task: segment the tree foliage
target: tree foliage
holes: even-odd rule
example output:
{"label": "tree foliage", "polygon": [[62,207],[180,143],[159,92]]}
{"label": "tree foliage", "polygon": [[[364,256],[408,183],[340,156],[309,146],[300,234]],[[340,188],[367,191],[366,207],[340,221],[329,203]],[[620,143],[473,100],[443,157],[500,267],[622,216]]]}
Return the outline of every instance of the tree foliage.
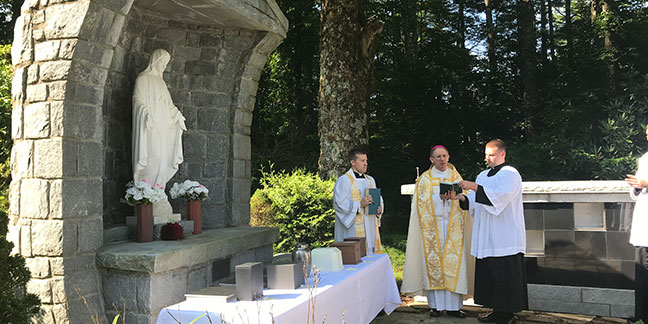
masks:
{"label": "tree foliage", "polygon": [[276,172],[271,169],[267,172],[263,172],[260,181],[260,187],[251,198],[251,216],[250,225],[255,226],[271,226],[279,228],[279,240],[274,246],[275,252],[291,252],[299,242],[309,243],[313,248],[332,243],[334,226],[333,197],[334,180],[321,180],[317,174],[298,169],[291,173],[281,172]]}
{"label": "tree foliage", "polygon": [[290,170],[297,167],[312,171],[317,169],[319,138],[317,132],[317,100],[319,73],[319,31],[320,27],[318,6],[319,0],[277,0],[290,23],[288,36],[271,56],[261,76],[252,123],[253,169],[253,176],[257,184],[260,176],[259,167],[271,161],[277,169]]}
{"label": "tree foliage", "polygon": [[25,261],[23,257],[17,254],[11,255],[14,244],[6,240],[8,218],[5,211],[0,211],[0,322],[10,324],[25,324],[32,323],[31,318],[39,313],[40,309],[40,302],[37,296],[30,293],[26,293],[26,285],[30,278],[30,272],[25,266]]}
{"label": "tree foliage", "polygon": [[20,13],[20,9],[24,1],[25,0],[0,0],[0,45],[10,44],[13,39],[13,33],[15,22],[18,17]]}
{"label": "tree foliage", "polygon": [[11,131],[11,113],[12,109],[11,96],[12,67],[10,57],[11,45],[0,45],[0,210],[6,211],[8,207],[8,202],[7,197],[9,184],[11,180],[10,171],[10,156],[12,144]]}
{"label": "tree foliage", "polygon": [[[367,16],[374,16],[384,22],[376,53],[369,121],[369,172],[375,176],[388,204],[382,230],[406,233],[409,199],[400,195],[400,185],[414,182],[417,166],[421,172],[429,167],[428,155],[430,145],[443,144],[450,148],[451,160],[466,179],[474,178],[483,167],[483,144],[493,138],[503,138],[509,146],[508,160],[520,170],[524,180],[567,180],[618,179],[634,171],[636,158],[645,150],[644,126],[648,121],[648,81],[648,43],[642,40],[648,33],[648,8],[640,0],[577,0],[563,1],[533,0],[521,11],[517,0],[488,1],[493,16],[492,43],[488,42],[484,0],[373,0],[368,2]],[[313,120],[304,118],[293,124],[292,115],[316,117],[317,106],[312,100],[317,92],[317,71],[311,70],[308,81],[301,84],[302,101],[311,105],[294,106],[288,86],[304,71],[282,62],[299,62],[317,67],[317,28],[298,28],[294,17],[308,16],[314,27],[319,8],[317,0],[278,1],[292,24],[287,36],[263,74],[276,77],[261,79],[252,137],[254,154],[275,150],[278,154],[265,154],[263,161],[282,160],[277,168],[289,170],[295,167],[316,168],[314,157],[320,149],[315,141],[304,141],[317,135]],[[278,149],[269,141],[279,139],[285,142],[298,141],[305,144],[294,150]],[[274,132],[267,125],[280,125],[284,129],[295,129],[294,133]],[[259,118],[273,111],[281,117],[270,122]],[[310,50],[290,50],[300,44]],[[533,71],[532,79],[523,71]]]}
{"label": "tree foliage", "polygon": [[7,194],[10,177],[9,159],[12,141],[10,133],[11,125],[11,82],[12,70],[9,45],[0,45],[0,161],[3,161],[0,165],[0,288],[0,323],[19,324],[32,323],[31,318],[39,313],[40,307],[40,302],[37,296],[26,292],[26,285],[30,278],[30,271],[26,268],[24,258],[18,254],[11,254],[14,245],[7,240],[8,225],[7,208]]}

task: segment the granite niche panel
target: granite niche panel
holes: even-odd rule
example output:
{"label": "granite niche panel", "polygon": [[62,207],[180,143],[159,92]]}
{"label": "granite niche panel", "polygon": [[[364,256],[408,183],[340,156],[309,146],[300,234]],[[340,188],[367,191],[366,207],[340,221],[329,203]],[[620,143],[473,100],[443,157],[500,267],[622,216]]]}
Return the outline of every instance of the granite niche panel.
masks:
{"label": "granite niche panel", "polygon": [[[575,209],[571,203],[524,203],[526,228],[530,233],[543,232],[543,238],[535,234],[532,239],[540,242],[530,242],[535,248],[525,259],[528,283],[624,289],[632,289],[634,278],[634,247],[628,243],[633,207],[633,203],[604,203],[601,222],[604,228],[575,228]],[[578,208],[576,212],[583,210],[591,212],[592,208]],[[538,244],[544,244],[543,250],[538,248]]]}

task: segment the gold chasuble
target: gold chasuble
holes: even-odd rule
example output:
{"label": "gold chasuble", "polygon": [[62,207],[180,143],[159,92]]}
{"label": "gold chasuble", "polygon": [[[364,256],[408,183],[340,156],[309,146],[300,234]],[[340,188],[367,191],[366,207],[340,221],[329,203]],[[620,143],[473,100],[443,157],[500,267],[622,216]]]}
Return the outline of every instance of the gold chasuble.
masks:
{"label": "gold chasuble", "polygon": [[[360,211],[356,215],[354,220],[355,237],[366,237],[365,229],[364,212],[364,208],[360,208]],[[352,194],[352,198],[354,202],[360,202],[363,196],[361,191],[355,182],[355,178],[352,172],[346,174],[350,181]],[[383,253],[382,248],[379,231],[379,223],[376,219],[375,226],[375,249],[374,253]],[[371,178],[367,178],[369,184],[369,188],[376,188],[375,184]]]}
{"label": "gold chasuble", "polygon": [[[439,183],[455,183],[463,180],[452,164],[448,164],[448,172],[444,172],[447,176],[439,177],[434,175],[432,167],[421,175],[416,182],[416,188],[412,201],[405,262],[401,292],[405,294],[424,294],[424,290],[443,290],[463,294],[468,294],[468,272],[466,260],[469,256],[466,247],[470,240],[465,240],[464,233],[467,227],[471,229],[471,220],[467,213],[460,208],[458,200],[444,202],[450,206],[445,209],[444,215],[435,215],[435,202],[442,203],[439,196]],[[443,226],[439,223],[442,219],[447,221],[447,231],[443,232]]]}

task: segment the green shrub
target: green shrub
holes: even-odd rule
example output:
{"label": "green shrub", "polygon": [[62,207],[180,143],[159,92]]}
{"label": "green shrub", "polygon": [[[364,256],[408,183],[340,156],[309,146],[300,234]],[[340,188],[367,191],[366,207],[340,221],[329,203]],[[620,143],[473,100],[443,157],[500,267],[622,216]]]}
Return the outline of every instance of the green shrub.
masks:
{"label": "green shrub", "polygon": [[7,196],[10,179],[9,157],[12,144],[10,132],[11,126],[11,88],[12,70],[9,45],[0,45],[0,323],[17,324],[32,323],[31,318],[39,313],[40,301],[36,295],[26,293],[26,285],[30,278],[30,272],[25,266],[25,259],[20,255],[10,255],[14,245],[6,239],[8,228],[8,218],[6,212],[8,205]]}
{"label": "green shrub", "polygon": [[289,252],[293,250],[298,242],[304,242],[310,244],[311,248],[321,247],[333,241],[334,229],[333,191],[334,180],[321,180],[318,175],[299,169],[291,173],[281,172],[275,172],[271,168],[269,172],[261,171],[260,187],[255,192],[251,198],[251,216],[250,225],[255,226],[271,226],[279,228],[279,240],[274,246],[275,253]]}
{"label": "green shrub", "polygon": [[8,207],[8,202],[7,197],[9,184],[11,180],[9,160],[12,145],[11,132],[11,110],[12,112],[11,95],[12,68],[10,56],[11,45],[0,45],[0,210],[6,211]]}
{"label": "green shrub", "polygon": [[405,256],[407,243],[407,235],[400,234],[386,233],[381,233],[381,241],[385,252],[389,255],[394,273],[396,279],[399,285],[402,281],[403,277],[403,272],[405,260]]}
{"label": "green shrub", "polygon": [[10,254],[14,244],[6,240],[8,219],[6,213],[0,209],[0,323],[17,324],[32,323],[31,318],[39,313],[40,307],[40,302],[37,296],[33,294],[26,293],[26,285],[30,278],[30,272],[25,266],[25,261],[21,255],[12,255]]}

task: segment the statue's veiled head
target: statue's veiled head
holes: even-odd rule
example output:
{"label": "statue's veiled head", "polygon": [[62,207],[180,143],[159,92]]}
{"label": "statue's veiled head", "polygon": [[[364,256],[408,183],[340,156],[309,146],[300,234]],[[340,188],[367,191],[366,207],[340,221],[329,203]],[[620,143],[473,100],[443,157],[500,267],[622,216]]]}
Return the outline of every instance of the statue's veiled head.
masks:
{"label": "statue's veiled head", "polygon": [[148,66],[144,72],[147,73],[155,73],[161,75],[164,71],[166,67],[170,60],[170,54],[166,50],[162,49],[156,49],[151,55]]}

